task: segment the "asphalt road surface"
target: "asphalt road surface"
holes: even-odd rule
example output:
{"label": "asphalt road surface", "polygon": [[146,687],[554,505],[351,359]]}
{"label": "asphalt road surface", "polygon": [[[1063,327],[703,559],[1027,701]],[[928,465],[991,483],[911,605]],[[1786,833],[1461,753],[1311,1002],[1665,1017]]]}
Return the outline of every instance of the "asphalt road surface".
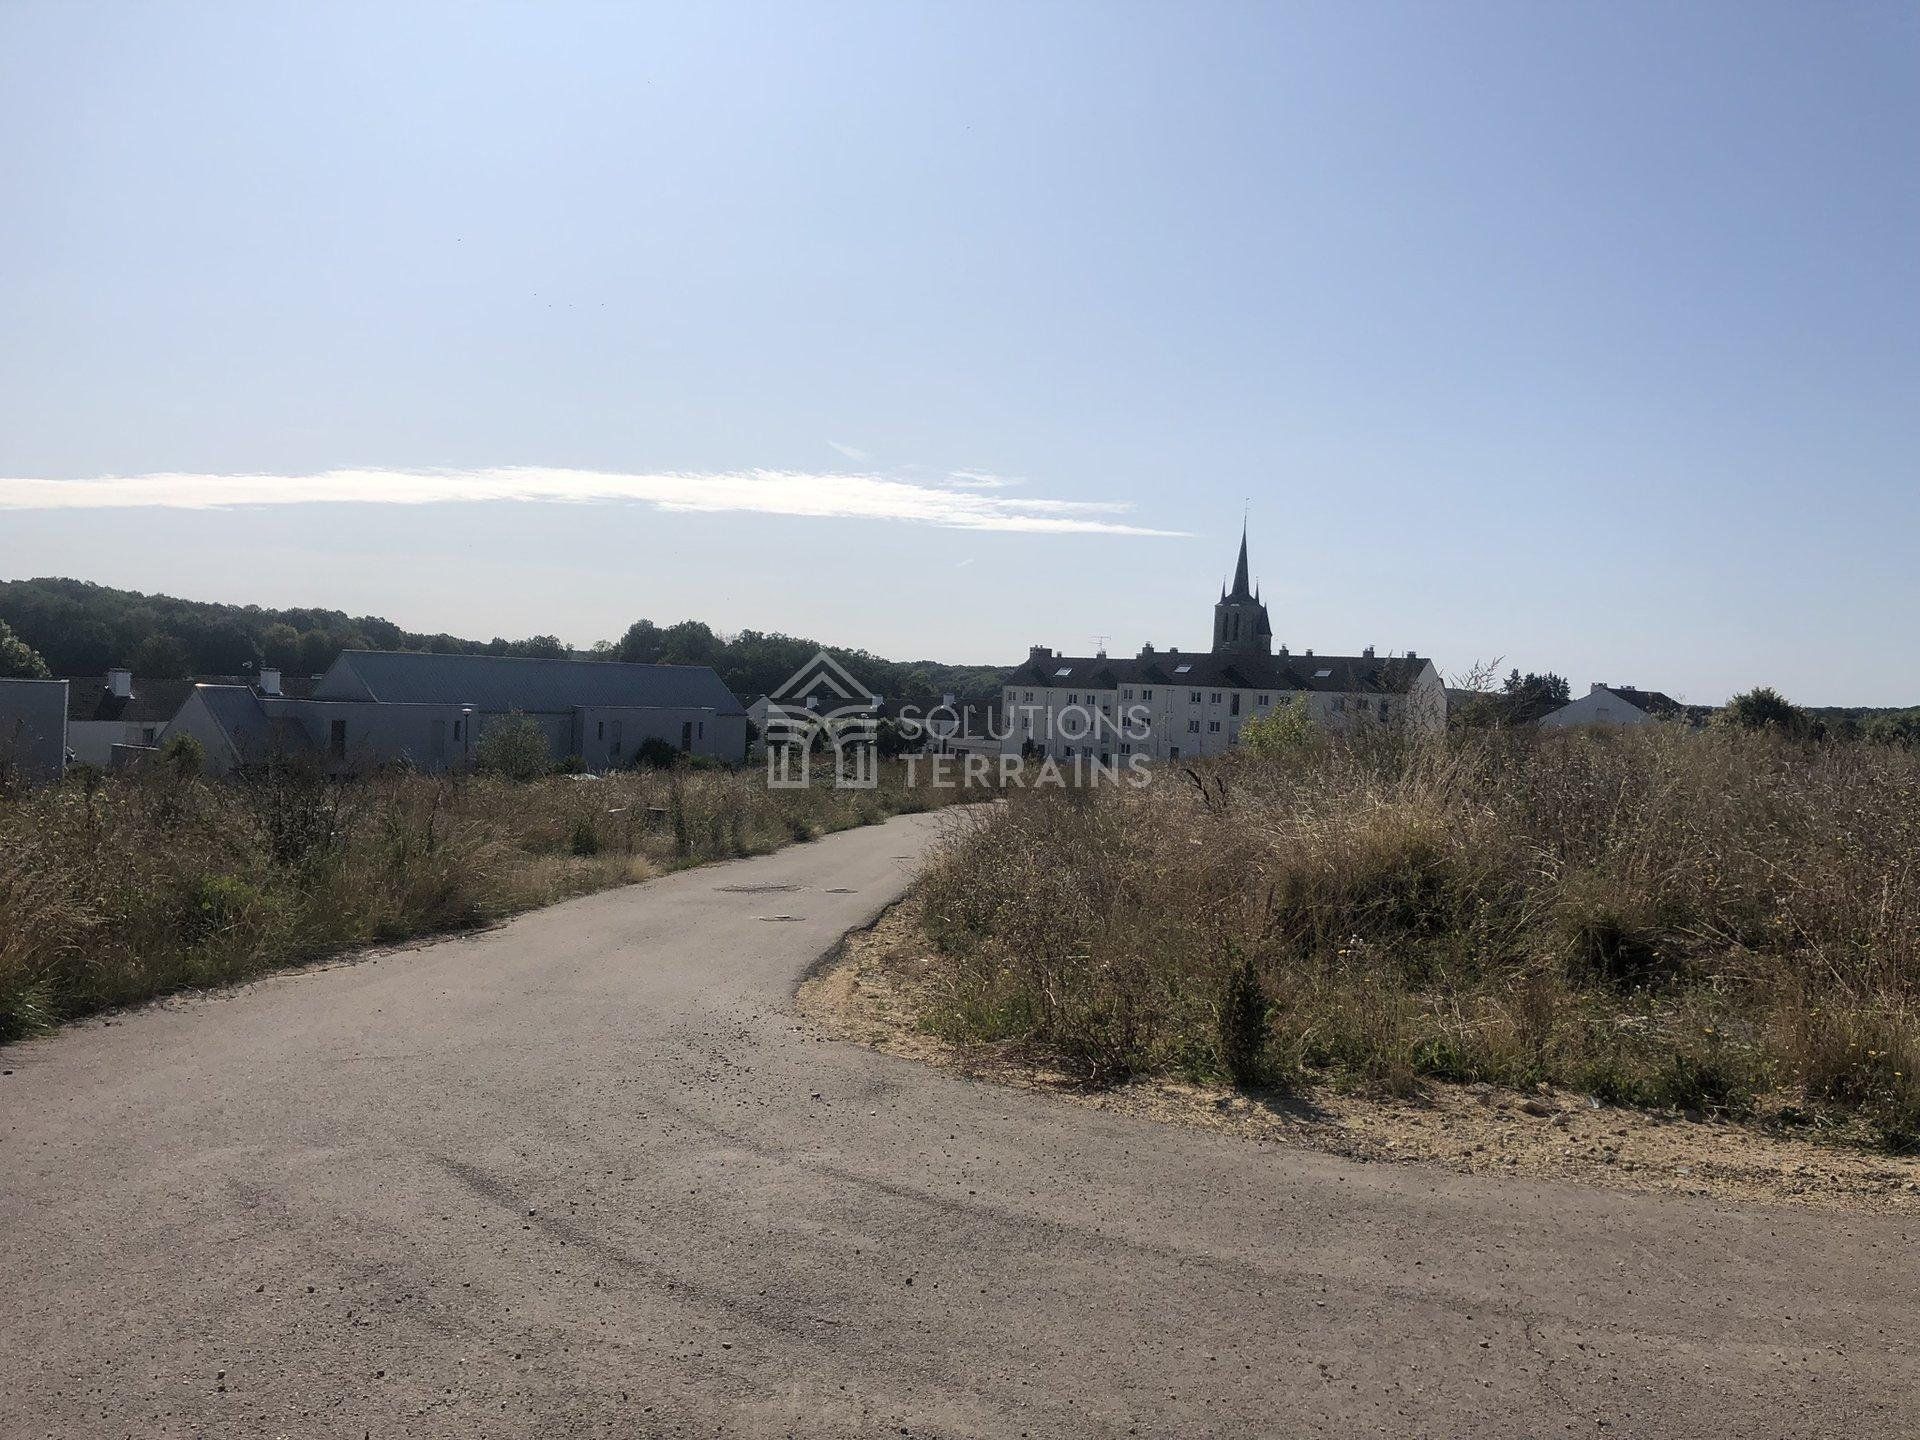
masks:
{"label": "asphalt road surface", "polygon": [[1866,1436],[1920,1433],[1920,1220],[1744,1208],[1351,1162],[1090,1112],[806,1036],[786,1008],[808,963],[901,892],[940,820],[917,817],[565,904],[488,932],[145,1010],[0,1052],[0,1299],[0,1436],[1299,1435]]}

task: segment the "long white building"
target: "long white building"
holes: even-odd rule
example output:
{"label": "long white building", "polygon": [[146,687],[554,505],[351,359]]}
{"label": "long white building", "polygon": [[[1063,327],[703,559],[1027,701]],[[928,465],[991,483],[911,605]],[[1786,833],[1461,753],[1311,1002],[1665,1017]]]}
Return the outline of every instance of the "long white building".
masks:
{"label": "long white building", "polygon": [[1249,581],[1247,537],[1243,534],[1231,588],[1224,586],[1214,609],[1212,646],[1206,651],[1157,650],[1149,643],[1132,659],[1058,654],[1037,646],[1002,688],[1003,753],[1036,753],[1059,759],[1089,758],[1122,763],[1135,754],[1164,761],[1218,755],[1234,745],[1245,722],[1297,697],[1319,723],[1338,731],[1364,725],[1396,725],[1436,732],[1447,724],[1444,682],[1432,661],[1413,652],[1378,657],[1370,646],[1358,656],[1316,655],[1311,648],[1296,654],[1283,644],[1275,653],[1268,611]]}

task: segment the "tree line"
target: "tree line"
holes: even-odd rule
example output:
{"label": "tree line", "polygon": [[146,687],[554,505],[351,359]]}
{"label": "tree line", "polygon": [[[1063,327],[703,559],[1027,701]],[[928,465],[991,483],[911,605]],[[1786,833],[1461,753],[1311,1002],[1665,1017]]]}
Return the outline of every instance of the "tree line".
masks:
{"label": "tree line", "polygon": [[[440,633],[411,632],[384,618],[318,608],[271,608],[186,600],[62,578],[0,581],[0,675],[42,673],[82,677],[125,666],[144,678],[177,679],[197,675],[240,675],[271,666],[292,675],[318,675],[348,648],[564,659],[574,651],[556,635],[481,641]],[[602,641],[586,652],[594,658],[632,662],[711,665],[743,700],[773,691],[823,647],[863,685],[888,698],[918,698],[952,691],[961,700],[978,701],[996,696],[1005,671],[996,668],[952,666],[930,661],[898,662],[801,638],[752,630],[725,637],[703,622],[690,620],[664,626],[640,619],[617,640]]]}

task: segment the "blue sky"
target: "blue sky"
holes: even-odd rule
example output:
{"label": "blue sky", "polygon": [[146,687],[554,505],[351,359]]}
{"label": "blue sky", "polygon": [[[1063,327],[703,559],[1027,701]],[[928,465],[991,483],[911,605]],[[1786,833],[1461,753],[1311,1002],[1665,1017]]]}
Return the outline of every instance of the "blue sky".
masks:
{"label": "blue sky", "polygon": [[596,640],[643,616],[797,632],[899,656],[1011,662],[1032,645],[1199,646],[1250,499],[1254,558],[1281,640],[1326,651],[1414,648],[1454,672],[1488,659],[1709,699],[1764,681],[1810,703],[1920,703],[1920,11],[1891,5],[575,6],[11,5],[0,23],[0,576],[57,573],[204,598],[374,611],[416,629]]}

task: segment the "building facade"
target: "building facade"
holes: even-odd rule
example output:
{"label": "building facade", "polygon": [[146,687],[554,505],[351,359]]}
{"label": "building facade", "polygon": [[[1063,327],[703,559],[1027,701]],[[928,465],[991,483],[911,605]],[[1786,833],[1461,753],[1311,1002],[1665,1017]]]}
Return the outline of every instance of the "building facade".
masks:
{"label": "building facade", "polygon": [[[1651,692],[1628,686],[1594,682],[1587,694],[1543,716],[1537,723],[1541,729],[1549,730],[1588,727],[1630,727],[1666,720],[1696,723],[1698,719],[1693,710],[1661,692]],[[1694,707],[1704,715],[1706,707]]]}
{"label": "building facade", "polygon": [[67,754],[68,681],[61,679],[0,678],[0,782],[17,778],[33,785],[58,779],[64,772]]}
{"label": "building facade", "polygon": [[1211,649],[1197,653],[1144,646],[1134,658],[1070,656],[1036,646],[1002,690],[1002,752],[1121,763],[1138,754],[1160,762],[1222,754],[1237,743],[1242,725],[1287,703],[1301,702],[1315,721],[1334,732],[1378,725],[1436,733],[1446,726],[1447,697],[1443,681],[1432,661],[1413,652],[1378,657],[1370,646],[1358,656],[1317,655],[1310,648],[1296,655],[1284,644],[1275,652],[1268,611],[1249,575],[1247,536],[1243,533],[1233,579],[1214,606]]}
{"label": "building facade", "polygon": [[197,685],[166,732],[191,735],[204,746],[209,773],[221,774],[277,756],[307,755],[334,772],[351,773],[396,763],[431,772],[472,768],[486,730],[515,716],[537,725],[555,762],[575,756],[591,772],[632,766],[642,746],[655,739],[681,752],[737,763],[745,756],[747,713],[712,668],[494,656],[347,651],[298,699],[279,693],[278,677],[267,672],[261,685]]}

